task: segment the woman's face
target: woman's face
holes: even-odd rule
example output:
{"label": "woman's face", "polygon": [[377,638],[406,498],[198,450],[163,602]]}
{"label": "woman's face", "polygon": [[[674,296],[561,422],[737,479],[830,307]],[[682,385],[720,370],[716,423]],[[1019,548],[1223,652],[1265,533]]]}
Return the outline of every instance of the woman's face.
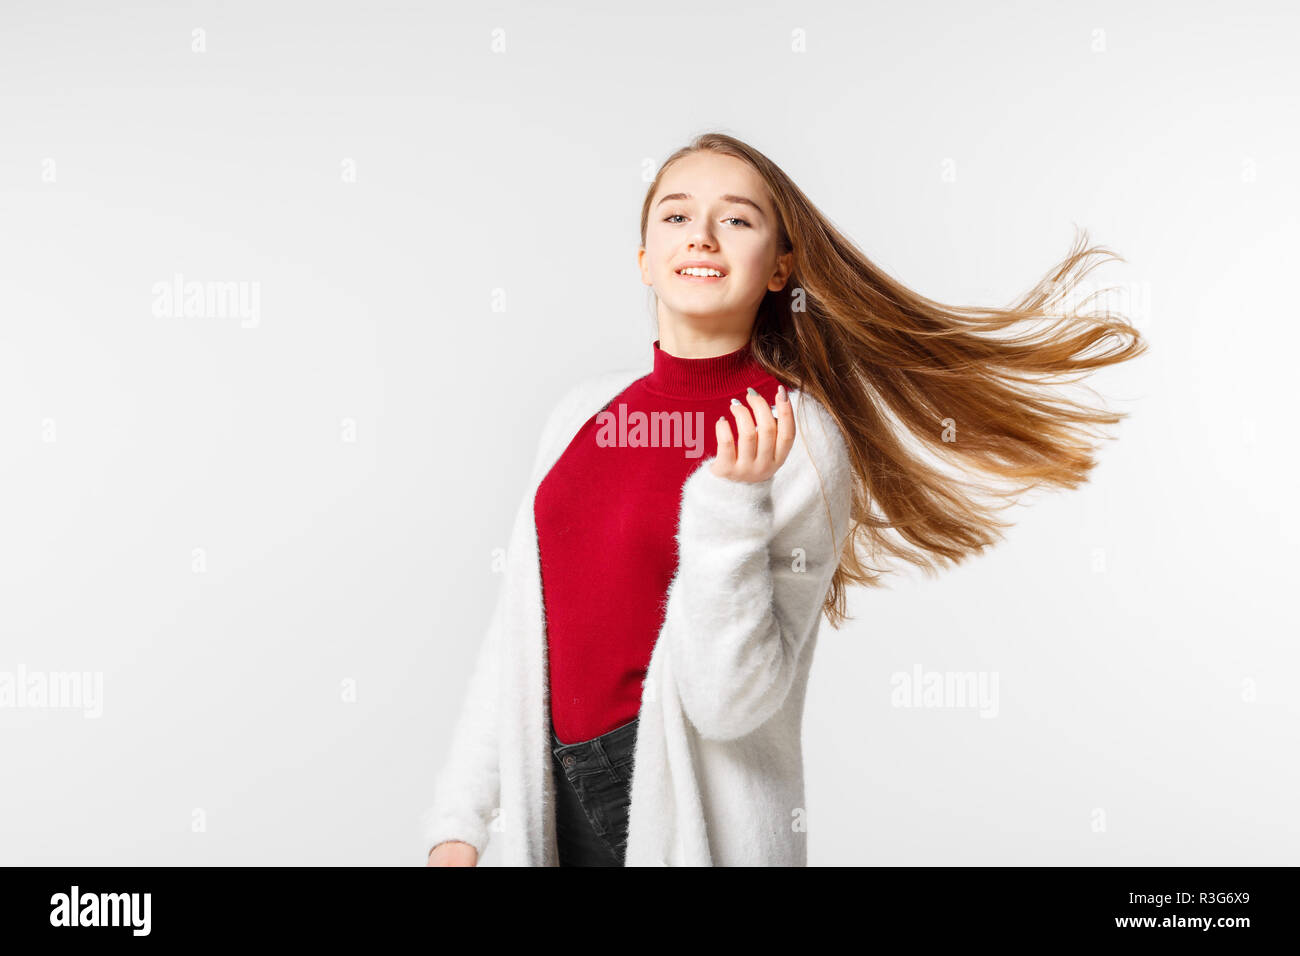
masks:
{"label": "woman's face", "polygon": [[[763,181],[748,163],[733,157],[705,151],[688,155],[675,162],[662,177],[647,218],[645,245],[637,251],[643,282],[654,288],[659,301],[659,319],[681,320],[703,331],[736,331],[749,328],[766,291],[783,289],[791,268],[792,254],[778,254],[778,228],[774,209]],[[699,261],[722,271],[721,277],[681,275],[681,269]]]}

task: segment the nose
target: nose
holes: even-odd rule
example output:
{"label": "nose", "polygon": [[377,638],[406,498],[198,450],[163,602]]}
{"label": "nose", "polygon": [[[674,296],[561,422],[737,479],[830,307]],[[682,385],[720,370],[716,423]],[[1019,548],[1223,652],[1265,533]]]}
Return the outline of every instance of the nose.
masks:
{"label": "nose", "polygon": [[690,235],[688,242],[691,248],[699,247],[714,248],[713,237],[707,223],[696,228]]}

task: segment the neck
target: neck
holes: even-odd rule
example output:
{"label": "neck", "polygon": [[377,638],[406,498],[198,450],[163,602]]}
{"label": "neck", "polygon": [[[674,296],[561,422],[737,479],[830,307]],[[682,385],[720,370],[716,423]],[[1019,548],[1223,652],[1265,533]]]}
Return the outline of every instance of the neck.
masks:
{"label": "neck", "polygon": [[686,359],[718,357],[732,353],[749,343],[752,326],[741,330],[729,331],[701,330],[685,328],[679,323],[660,322],[659,348],[670,356]]}

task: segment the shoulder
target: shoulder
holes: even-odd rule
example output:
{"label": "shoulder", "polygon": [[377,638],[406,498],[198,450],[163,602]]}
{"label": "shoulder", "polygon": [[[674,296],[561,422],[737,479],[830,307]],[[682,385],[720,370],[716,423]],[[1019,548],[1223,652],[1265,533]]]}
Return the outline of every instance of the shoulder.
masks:
{"label": "shoulder", "polygon": [[819,528],[828,517],[830,533],[840,541],[851,525],[851,516],[856,478],[847,443],[835,419],[827,408],[815,398],[796,389],[790,392],[796,423],[796,439],[787,459],[774,475],[773,500],[779,521],[788,521],[804,534],[808,522],[816,515]]}
{"label": "shoulder", "polygon": [[586,377],[568,387],[551,406],[544,423],[539,444],[544,448],[562,439],[566,441],[594,414],[631,384],[648,373],[648,369],[637,367],[625,367]]}
{"label": "shoulder", "polygon": [[838,481],[850,481],[852,465],[847,443],[838,422],[824,404],[811,395],[798,389],[791,389],[789,393],[795,414],[796,430],[796,442],[790,453],[793,458],[797,449],[820,472],[830,470]]}
{"label": "shoulder", "polygon": [[647,374],[647,369],[628,367],[604,372],[584,378],[568,388],[559,398],[552,409],[552,416],[561,415],[570,410],[578,411],[591,406],[593,412],[620,393],[635,381]]}

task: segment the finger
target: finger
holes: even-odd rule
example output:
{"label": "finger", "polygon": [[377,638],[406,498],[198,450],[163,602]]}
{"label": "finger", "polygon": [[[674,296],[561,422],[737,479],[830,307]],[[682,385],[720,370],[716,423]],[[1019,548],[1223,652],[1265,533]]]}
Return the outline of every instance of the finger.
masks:
{"label": "finger", "polygon": [[742,468],[754,464],[757,442],[757,433],[753,417],[745,404],[732,397],[730,408],[736,420],[738,437],[737,448],[737,462]]}
{"label": "finger", "polygon": [[775,460],[776,429],[776,420],[773,415],[771,407],[758,391],[750,387],[747,392],[747,400],[753,412],[756,423],[757,441],[756,458],[759,463],[770,464]]}
{"label": "finger", "polygon": [[793,445],[796,433],[794,413],[786,388],[782,385],[778,388],[776,405],[777,411],[776,426],[775,459],[778,465],[783,464]]}
{"label": "finger", "polygon": [[718,451],[716,456],[719,462],[729,467],[734,465],[736,460],[736,451],[730,426],[725,416],[720,416],[717,420],[715,427]]}

